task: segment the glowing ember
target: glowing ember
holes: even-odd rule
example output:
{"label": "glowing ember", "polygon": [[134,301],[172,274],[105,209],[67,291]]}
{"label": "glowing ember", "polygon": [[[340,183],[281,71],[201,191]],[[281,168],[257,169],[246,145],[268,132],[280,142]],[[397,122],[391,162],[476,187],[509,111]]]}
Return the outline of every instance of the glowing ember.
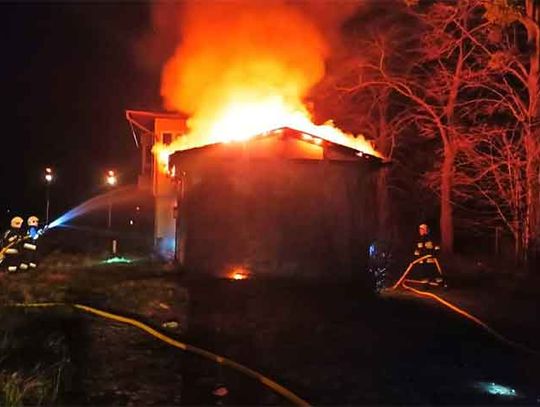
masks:
{"label": "glowing ember", "polygon": [[305,14],[285,2],[241,2],[185,2],[180,26],[183,41],[163,68],[161,90],[166,108],[187,113],[191,118],[187,121],[188,133],[168,145],[158,144],[154,148],[161,170],[166,172],[169,155],[174,152],[219,143],[247,140],[257,135],[285,127],[313,135],[311,142],[320,145],[325,140],[378,156],[372,145],[363,136],[344,133],[330,121],[316,126],[304,100],[310,89],[323,78],[325,63],[329,48],[326,40],[315,23]]}
{"label": "glowing ember", "polygon": [[227,278],[231,280],[236,280],[236,281],[240,280],[244,280],[249,278],[249,271],[246,269],[242,267],[238,267],[234,269],[229,273],[228,272]]}

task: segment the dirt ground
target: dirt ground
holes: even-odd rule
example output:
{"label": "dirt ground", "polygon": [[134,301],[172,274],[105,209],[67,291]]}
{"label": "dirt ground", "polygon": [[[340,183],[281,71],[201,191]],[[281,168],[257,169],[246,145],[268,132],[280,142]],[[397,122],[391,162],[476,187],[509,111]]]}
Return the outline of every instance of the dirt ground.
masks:
{"label": "dirt ground", "polygon": [[[536,403],[540,393],[538,360],[504,345],[473,325],[437,306],[405,296],[377,297],[369,295],[353,284],[280,280],[250,280],[188,279],[156,264],[143,262],[122,266],[107,266],[89,262],[84,268],[68,264],[46,268],[39,273],[2,277],[2,303],[45,301],[62,301],[83,303],[137,318],[174,337],[231,358],[274,379],[311,403],[324,404],[466,404]],[[3,332],[40,333],[38,342],[52,334],[62,336],[69,356],[69,365],[63,375],[62,393],[57,404],[76,405],[266,404],[285,404],[284,400],[253,380],[229,369],[175,349],[134,328],[65,309],[24,309],[3,308],[0,316]],[[493,383],[514,389],[515,396],[490,395],[480,383]],[[222,398],[211,395],[217,385],[224,385],[229,393]],[[17,349],[24,360],[27,347],[37,345],[29,341]],[[164,328],[163,323],[178,322],[178,328]],[[462,287],[455,287],[454,296],[467,291]],[[13,369],[17,364],[1,364],[2,369]]]}

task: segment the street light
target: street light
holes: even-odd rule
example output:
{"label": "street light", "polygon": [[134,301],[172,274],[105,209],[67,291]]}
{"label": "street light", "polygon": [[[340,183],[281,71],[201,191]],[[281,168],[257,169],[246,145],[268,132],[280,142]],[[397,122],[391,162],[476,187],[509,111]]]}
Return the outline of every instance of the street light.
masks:
{"label": "street light", "polygon": [[48,225],[49,223],[50,197],[50,186],[54,178],[53,172],[51,168],[49,167],[48,166],[45,170],[45,176],[44,176],[46,183],[46,219],[45,224]]}
{"label": "street light", "polygon": [[106,181],[107,184],[112,187],[113,185],[114,187],[117,183],[117,178],[114,170],[109,170],[107,174]]}
{"label": "street light", "polygon": [[[117,183],[117,178],[116,174],[114,170],[108,170],[105,179],[106,184],[109,188],[113,188]],[[112,220],[112,201],[109,193],[108,200],[108,229],[111,230]],[[113,256],[115,256],[117,251],[117,242],[114,238],[111,243],[111,251]]]}
{"label": "street light", "polygon": [[[114,170],[109,170],[107,173],[105,180],[107,185],[111,188],[114,187],[117,183],[117,178]],[[111,198],[109,195],[108,204],[108,229],[112,228],[111,227],[112,221],[112,203]]]}

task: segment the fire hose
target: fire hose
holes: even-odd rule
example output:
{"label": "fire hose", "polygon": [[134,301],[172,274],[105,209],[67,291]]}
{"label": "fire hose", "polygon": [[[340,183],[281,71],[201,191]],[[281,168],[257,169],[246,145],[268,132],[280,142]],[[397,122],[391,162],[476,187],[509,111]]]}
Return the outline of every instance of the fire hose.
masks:
{"label": "fire hose", "polygon": [[432,258],[440,274],[442,275],[442,271],[438,259],[430,255],[426,255],[411,262],[405,271],[399,279],[390,290],[394,291],[401,287],[409,291],[418,296],[432,299],[443,305],[452,311],[465,318],[473,322],[482,328],[487,332],[500,341],[512,347],[536,356],[540,355],[540,351],[529,347],[525,345],[507,338],[480,319],[454,304],[435,294],[434,293],[416,289],[407,285],[405,279],[415,265],[428,258]]}
{"label": "fire hose", "polygon": [[16,239],[12,242],[9,243],[0,249],[0,263],[4,260],[5,256],[5,255],[9,249],[18,244],[26,240],[28,240],[31,238],[28,236],[27,236],[20,238]]}
{"label": "fire hose", "polygon": [[145,332],[167,344],[181,350],[195,354],[224,366],[227,366],[249,377],[258,381],[293,404],[299,406],[309,406],[310,404],[283,386],[260,373],[232,360],[198,347],[174,339],[135,319],[112,313],[88,306],[80,304],[61,303],[52,302],[48,303],[25,303],[7,304],[3,306],[8,307],[35,308],[64,307],[72,307],[83,312],[94,315],[117,322],[133,326]]}

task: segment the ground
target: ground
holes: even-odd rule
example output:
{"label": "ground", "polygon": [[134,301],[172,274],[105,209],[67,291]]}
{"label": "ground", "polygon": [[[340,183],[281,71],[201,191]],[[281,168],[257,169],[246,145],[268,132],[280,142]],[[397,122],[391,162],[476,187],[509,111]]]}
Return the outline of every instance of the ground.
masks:
{"label": "ground", "polygon": [[[270,377],[312,404],[437,404],[536,403],[540,391],[537,381],[540,371],[537,358],[506,346],[473,324],[433,303],[404,294],[371,296],[352,283],[277,280],[248,280],[236,281],[188,278],[154,263],[141,262],[130,265],[101,265],[88,260],[83,268],[72,263],[52,263],[37,274],[2,276],[2,303],[54,301],[83,303],[137,318],[171,336],[228,357]],[[4,307],[0,314],[4,338],[18,338],[18,345],[2,349],[12,356],[1,360],[2,372],[11,372],[24,362],[26,375],[36,363],[46,366],[64,361],[56,403],[94,405],[234,404],[282,404],[286,401],[254,380],[230,369],[171,347],[135,328],[64,308],[28,309]],[[484,292],[465,283],[443,294],[484,313],[483,317],[497,315],[467,294]],[[506,396],[488,394],[502,384],[515,391]],[[218,385],[224,385],[229,392],[221,401],[211,393]],[[509,294],[495,296],[491,303],[501,303]],[[514,329],[506,332],[521,338],[528,335]],[[523,300],[517,307],[522,314],[528,309]],[[177,322],[177,328],[163,327],[168,322]],[[43,352],[27,352],[38,345]],[[500,324],[502,330],[511,325]]]}

